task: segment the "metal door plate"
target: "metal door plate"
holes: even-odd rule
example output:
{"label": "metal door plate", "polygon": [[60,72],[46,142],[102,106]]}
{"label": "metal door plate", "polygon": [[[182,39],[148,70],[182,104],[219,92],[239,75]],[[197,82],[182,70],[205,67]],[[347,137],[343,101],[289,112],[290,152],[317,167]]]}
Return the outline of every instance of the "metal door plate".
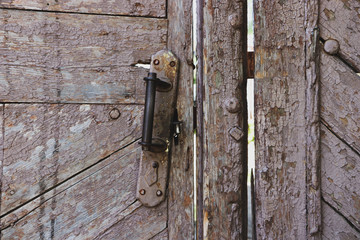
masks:
{"label": "metal door plate", "polygon": [[162,50],[153,55],[151,61],[150,72],[156,72],[158,78],[171,84],[172,87],[167,89],[157,89],[156,95],[153,134],[153,141],[165,141],[167,144],[167,149],[163,152],[142,151],[140,162],[140,166],[137,187],[137,198],[144,206],[153,207],[159,204],[165,199],[167,187],[169,168],[168,170],[170,156],[171,130],[172,117],[176,106],[176,93],[178,81],[177,77],[178,73],[179,63],[174,54],[166,50]]}

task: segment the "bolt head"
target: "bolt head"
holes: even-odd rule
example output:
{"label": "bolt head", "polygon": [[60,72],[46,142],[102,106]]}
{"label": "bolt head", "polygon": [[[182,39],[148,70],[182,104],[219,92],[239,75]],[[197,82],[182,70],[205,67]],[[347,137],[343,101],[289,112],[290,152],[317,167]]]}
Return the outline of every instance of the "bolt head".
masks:
{"label": "bolt head", "polygon": [[156,59],[153,61],[154,65],[159,65],[160,63],[161,62],[157,59]]}
{"label": "bolt head", "polygon": [[339,42],[338,41],[333,39],[328,39],[330,40],[326,40],[324,44],[324,51],[329,54],[332,55],[334,55],[338,53],[340,48]]}
{"label": "bolt head", "polygon": [[157,196],[162,196],[162,191],[161,190],[157,190],[156,193]]}
{"label": "bolt head", "polygon": [[176,64],[175,61],[171,61],[170,64],[171,67],[175,67]]}
{"label": "bolt head", "polygon": [[113,108],[110,112],[109,115],[111,119],[115,120],[119,118],[121,114],[119,110],[117,108]]}
{"label": "bolt head", "polygon": [[234,128],[230,129],[229,133],[232,138],[237,141],[241,141],[240,140],[244,135],[244,134],[243,130],[239,127],[232,127]]}
{"label": "bolt head", "polygon": [[139,191],[140,195],[145,195],[146,192],[145,189],[142,189]]}

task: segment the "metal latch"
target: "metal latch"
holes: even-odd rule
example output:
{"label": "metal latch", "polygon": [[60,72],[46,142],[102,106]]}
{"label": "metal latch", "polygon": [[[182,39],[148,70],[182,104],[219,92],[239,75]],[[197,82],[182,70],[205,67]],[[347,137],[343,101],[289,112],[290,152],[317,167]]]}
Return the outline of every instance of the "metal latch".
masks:
{"label": "metal latch", "polygon": [[172,139],[173,121],[173,117],[176,105],[176,95],[178,80],[177,78],[179,65],[178,60],[171,51],[163,50],[153,55],[151,60],[150,71],[147,77],[143,78],[146,82],[146,91],[143,124],[142,140],[138,143],[142,145],[142,150],[138,180],[137,185],[137,198],[144,206],[153,207],[165,200],[168,177],[168,170],[170,154],[170,143]]}

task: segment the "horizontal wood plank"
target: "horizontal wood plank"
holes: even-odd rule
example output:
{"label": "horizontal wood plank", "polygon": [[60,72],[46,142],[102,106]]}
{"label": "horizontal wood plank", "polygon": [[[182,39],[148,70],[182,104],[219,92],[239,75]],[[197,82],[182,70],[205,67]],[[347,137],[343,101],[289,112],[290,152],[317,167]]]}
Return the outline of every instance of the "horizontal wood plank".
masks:
{"label": "horizontal wood plank", "polygon": [[64,12],[92,13],[99,14],[114,14],[118,15],[141,16],[162,17],[166,17],[166,0],[115,0],[111,1],[101,0],[88,0],[84,1],[74,0],[50,0],[46,1],[40,0],[2,0],[0,3],[0,7],[5,8],[35,10],[57,11]]}
{"label": "horizontal wood plank", "polygon": [[146,70],[135,66],[136,63],[148,63],[152,54],[166,47],[167,19],[158,19],[106,16],[70,14],[5,10],[0,10],[0,98],[0,102],[95,103],[143,103],[144,89],[142,78],[146,75]]}
{"label": "horizontal wood plank", "polygon": [[319,21],[321,30],[320,33],[321,37],[325,40],[330,39],[335,39],[339,42],[340,46],[339,54],[348,62],[354,66],[358,69],[360,69],[360,46],[359,42],[360,34],[360,19],[359,14],[360,2],[357,0],[348,0],[344,1],[332,0],[321,0],[320,3],[320,17]]}
{"label": "horizontal wood plank", "polygon": [[[4,154],[2,184],[1,209],[1,215],[20,205],[95,163],[108,155],[134,141],[141,136],[141,126],[142,106],[107,105],[45,104],[6,104],[4,111]],[[117,113],[121,114],[118,119],[112,119],[109,115],[111,111],[116,118]]]}
{"label": "horizontal wood plank", "polygon": [[360,156],[354,152],[347,146],[332,134],[327,128],[323,126],[321,132],[322,141],[321,152],[322,180],[321,178],[322,186],[322,197],[335,208],[355,226],[360,230]]}
{"label": "horizontal wood plank", "polygon": [[330,207],[325,203],[323,201],[322,208],[323,219],[322,232],[322,239],[327,240],[333,240],[337,239],[342,240],[351,240],[360,239],[360,233],[358,232],[353,228],[339,215]]}
{"label": "horizontal wood plank", "polygon": [[359,126],[360,118],[360,77],[355,73],[346,65],[338,59],[323,52],[322,51],[321,58],[321,107],[321,116],[333,131],[342,139],[358,152],[360,152],[360,130]]}
{"label": "horizontal wood plank", "polygon": [[45,194],[7,216],[2,219],[2,239],[95,239],[99,238],[106,239],[111,235],[105,234],[115,226],[124,226],[129,227],[118,231],[115,239],[148,239],[162,231],[166,226],[166,202],[155,208],[144,208],[135,198],[136,182],[141,149],[136,142],[128,147],[111,156],[104,161],[79,175],[62,185]]}

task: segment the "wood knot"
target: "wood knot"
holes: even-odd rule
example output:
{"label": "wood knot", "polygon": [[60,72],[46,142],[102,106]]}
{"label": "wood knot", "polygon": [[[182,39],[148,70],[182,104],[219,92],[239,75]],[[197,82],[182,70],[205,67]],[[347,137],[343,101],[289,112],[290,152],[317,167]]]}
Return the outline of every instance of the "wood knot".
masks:
{"label": "wood knot", "polygon": [[228,17],[228,21],[233,28],[236,29],[240,29],[241,27],[241,22],[240,18],[238,14],[232,14]]}
{"label": "wood knot", "polygon": [[235,113],[240,111],[241,107],[240,102],[234,97],[232,97],[225,100],[225,106],[227,111],[231,113]]}

